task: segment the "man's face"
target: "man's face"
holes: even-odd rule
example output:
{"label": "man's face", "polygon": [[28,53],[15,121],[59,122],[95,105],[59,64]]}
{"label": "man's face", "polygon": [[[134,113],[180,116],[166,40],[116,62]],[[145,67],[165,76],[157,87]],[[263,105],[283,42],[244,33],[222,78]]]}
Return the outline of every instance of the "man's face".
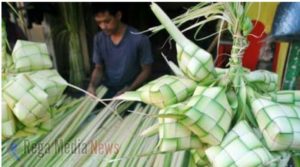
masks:
{"label": "man's face", "polygon": [[111,35],[115,33],[118,29],[120,24],[121,14],[120,12],[117,12],[115,16],[110,14],[109,12],[100,12],[96,14],[95,17],[96,24],[100,27],[102,31],[108,35]]}

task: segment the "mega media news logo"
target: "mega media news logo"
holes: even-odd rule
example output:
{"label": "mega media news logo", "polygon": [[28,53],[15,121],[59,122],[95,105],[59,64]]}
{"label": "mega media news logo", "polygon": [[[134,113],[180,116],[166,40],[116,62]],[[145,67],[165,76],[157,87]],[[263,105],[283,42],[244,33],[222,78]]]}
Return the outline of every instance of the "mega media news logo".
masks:
{"label": "mega media news logo", "polygon": [[120,148],[120,144],[114,143],[106,143],[96,140],[91,141],[88,143],[84,142],[80,140],[77,140],[69,142],[64,142],[64,140],[56,140],[55,142],[51,143],[45,143],[41,142],[37,143],[33,143],[30,141],[25,139],[22,143],[23,144],[18,144],[14,142],[11,143],[9,149],[11,154],[16,160],[20,160],[20,156],[17,151],[19,147],[23,149],[20,150],[25,150],[20,154],[32,154],[41,157],[45,156],[47,154],[57,153],[70,154],[96,154],[107,155],[116,154],[119,152]]}

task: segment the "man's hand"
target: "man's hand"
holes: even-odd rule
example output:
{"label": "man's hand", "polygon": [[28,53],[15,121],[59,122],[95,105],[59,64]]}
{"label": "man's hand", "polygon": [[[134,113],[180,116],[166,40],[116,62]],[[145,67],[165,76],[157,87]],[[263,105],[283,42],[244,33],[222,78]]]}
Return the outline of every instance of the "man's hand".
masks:
{"label": "man's hand", "polygon": [[115,96],[118,96],[126,92],[126,91],[130,91],[131,90],[130,87],[126,86],[124,88],[117,92]]}
{"label": "man's hand", "polygon": [[87,90],[87,91],[95,96],[96,96],[96,88],[94,86],[90,85]]}
{"label": "man's hand", "polygon": [[90,93],[96,96],[96,85],[98,85],[102,78],[103,74],[103,69],[102,65],[98,64],[96,64],[94,69],[92,73],[91,82],[90,80],[89,86],[87,90]]}

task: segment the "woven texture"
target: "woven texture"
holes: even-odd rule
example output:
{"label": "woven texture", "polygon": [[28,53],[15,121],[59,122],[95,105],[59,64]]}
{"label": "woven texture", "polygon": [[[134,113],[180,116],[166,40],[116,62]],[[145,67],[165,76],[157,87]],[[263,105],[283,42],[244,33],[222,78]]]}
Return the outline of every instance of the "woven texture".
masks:
{"label": "woven texture", "polygon": [[269,151],[268,151],[256,136],[246,121],[241,121],[228,133],[220,145],[211,147],[206,150],[206,154],[213,167],[227,167],[236,166],[240,167],[251,166],[263,166],[269,163],[273,158]]}
{"label": "woven texture", "polygon": [[283,105],[264,99],[257,99],[252,102],[251,107],[252,105],[252,110],[257,120],[259,127],[270,150],[274,151],[285,150],[300,150],[300,106]]}
{"label": "woven texture", "polygon": [[295,105],[300,106],[300,91],[278,91],[278,92],[271,94],[272,100],[273,101],[279,103],[291,105]]}
{"label": "woven texture", "polygon": [[14,115],[26,126],[32,127],[40,123],[40,122],[49,118],[49,114],[47,111],[49,107],[47,100],[48,96],[44,91],[33,83],[26,74],[18,74],[14,80],[12,80],[5,85],[3,89],[3,97],[13,111]]}
{"label": "woven texture", "polygon": [[278,79],[278,75],[275,73],[263,70],[257,70],[246,74],[245,75],[246,80],[255,88],[259,91],[262,92],[272,92],[277,90]]}
{"label": "woven texture", "polygon": [[140,94],[142,101],[148,104],[152,104],[160,108],[163,108],[176,103],[186,100],[186,98],[192,95],[194,90],[195,90],[196,84],[195,82],[186,78],[182,78],[173,76],[165,75],[155,80],[150,82],[137,90]]}
{"label": "woven texture", "polygon": [[233,116],[231,108],[227,100],[224,89],[219,87],[208,88],[202,87],[198,87],[195,91],[194,96],[190,99],[189,99],[187,103],[187,107],[191,107],[183,114],[187,117],[179,121],[188,128],[200,138],[201,142],[213,145],[219,144],[224,136],[227,132],[229,128],[231,120]]}
{"label": "woven texture", "polygon": [[197,166],[204,166],[209,165],[208,162],[207,157],[206,157],[204,149],[192,149],[194,150],[190,150],[191,155],[194,161]]}
{"label": "woven texture", "polygon": [[178,63],[183,72],[190,78],[196,81],[201,83],[202,85],[206,85],[211,83],[215,80],[216,75],[213,63],[212,56],[207,52],[200,48],[196,45],[190,41],[188,42],[191,42],[187,45],[181,46],[178,42],[176,46],[177,50],[177,57]]}
{"label": "woven texture", "polygon": [[26,72],[33,71],[37,70],[48,69],[52,67],[52,63],[50,59],[49,54],[47,50],[46,44],[42,43],[32,42],[20,40],[19,39],[16,43],[12,53],[13,59],[15,66],[15,68],[17,72]]}
{"label": "woven texture", "polygon": [[196,136],[189,130],[176,120],[175,119],[167,118],[159,118],[159,139],[160,137],[159,145],[160,151],[164,152],[171,151],[184,150],[194,148],[199,148],[203,145],[200,142],[199,138]]}
{"label": "woven texture", "polygon": [[52,105],[53,104],[60,98],[64,91],[67,86],[68,83],[60,76],[56,70],[42,70],[44,71],[39,71],[30,73],[29,75],[30,79],[34,82],[34,84],[38,86],[45,91],[48,95],[48,101],[49,105]]}

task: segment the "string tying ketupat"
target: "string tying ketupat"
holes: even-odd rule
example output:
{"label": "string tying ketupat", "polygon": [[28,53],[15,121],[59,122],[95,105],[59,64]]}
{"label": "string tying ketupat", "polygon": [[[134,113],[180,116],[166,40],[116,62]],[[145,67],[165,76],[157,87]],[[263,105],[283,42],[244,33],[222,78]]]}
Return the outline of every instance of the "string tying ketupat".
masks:
{"label": "string tying ketupat", "polygon": [[245,76],[246,81],[250,84],[260,92],[273,92],[277,90],[278,79],[278,75],[275,73],[264,70],[258,70],[248,73],[246,73]]}
{"label": "string tying ketupat", "polygon": [[68,84],[58,73],[56,70],[41,70],[43,71],[38,71],[29,73],[29,76],[30,78],[34,83],[36,85],[43,89],[48,95],[48,101],[49,105],[52,105],[53,104],[60,98]]}
{"label": "string tying ketupat", "polygon": [[205,151],[208,158],[211,163],[213,167],[236,166],[240,167],[249,166],[265,166],[274,158],[271,154],[264,146],[256,136],[246,121],[241,121],[228,133],[220,145],[216,146],[212,146]]}
{"label": "string tying ketupat", "polygon": [[12,53],[13,61],[17,72],[26,72],[38,70],[49,69],[52,67],[52,63],[50,59],[49,54],[47,50],[46,44],[42,43],[19,40],[16,43]]}
{"label": "string tying ketupat", "polygon": [[3,137],[8,138],[12,136],[16,133],[16,130],[15,119],[12,112],[5,101],[2,100],[2,111],[1,109],[2,117],[2,135]]}
{"label": "string tying ketupat", "polygon": [[266,99],[254,99],[251,104],[253,112],[257,120],[260,129],[263,134],[265,140],[269,149],[273,151],[288,150],[300,150],[300,106],[286,105],[279,104]]}
{"label": "string tying ketupat", "polygon": [[148,104],[151,104],[159,108],[163,108],[176,103],[184,101],[188,97],[192,95],[194,90],[196,87],[196,82],[186,78],[167,75],[165,75],[153,81],[152,81],[138,89],[137,91],[127,92],[115,98],[117,99],[132,100],[142,101]]}
{"label": "string tying ketupat", "polygon": [[3,91],[3,97],[13,111],[14,115],[25,125],[29,127],[32,127],[50,118],[50,116],[47,111],[49,107],[47,100],[48,96],[45,91],[44,91],[33,83],[26,74],[18,74],[15,79],[10,81],[4,86]]}

